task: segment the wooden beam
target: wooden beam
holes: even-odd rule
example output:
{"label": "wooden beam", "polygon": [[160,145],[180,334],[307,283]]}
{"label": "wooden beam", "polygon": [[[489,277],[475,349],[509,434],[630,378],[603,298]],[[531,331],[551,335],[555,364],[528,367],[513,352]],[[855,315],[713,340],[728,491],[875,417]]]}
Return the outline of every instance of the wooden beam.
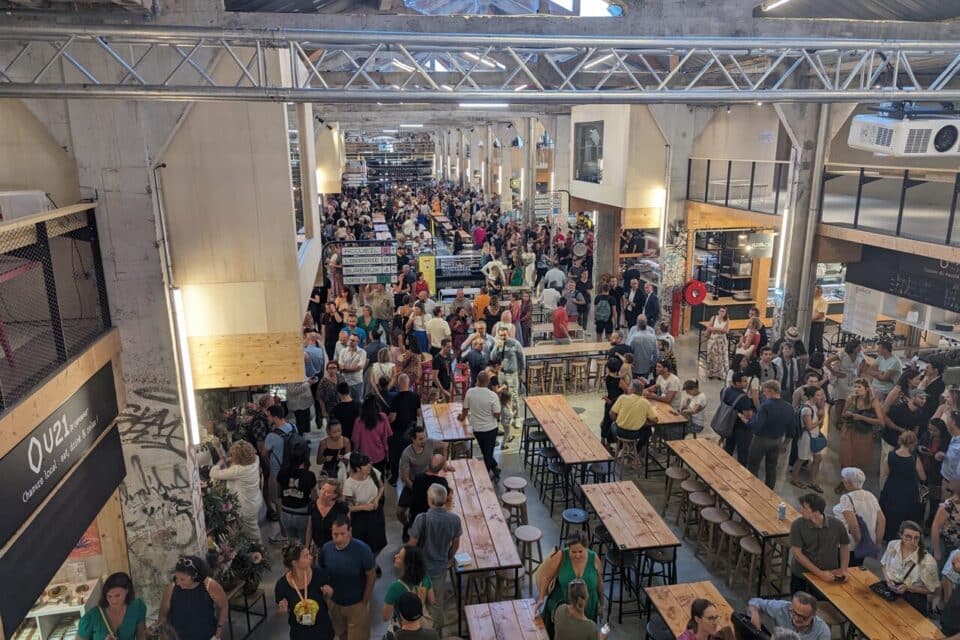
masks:
{"label": "wooden beam", "polygon": [[686,221],[689,234],[701,230],[742,228],[779,229],[781,218],[770,214],[757,213],[723,206],[690,201],[686,201]]}
{"label": "wooden beam", "polygon": [[920,255],[954,263],[960,263],[960,248],[887,235],[821,223],[817,228],[817,235],[858,244],[879,247],[908,254]]}
{"label": "wooden beam", "polygon": [[822,263],[843,263],[860,262],[862,254],[862,244],[841,240],[826,236],[820,235],[816,235],[814,251],[815,262]]}

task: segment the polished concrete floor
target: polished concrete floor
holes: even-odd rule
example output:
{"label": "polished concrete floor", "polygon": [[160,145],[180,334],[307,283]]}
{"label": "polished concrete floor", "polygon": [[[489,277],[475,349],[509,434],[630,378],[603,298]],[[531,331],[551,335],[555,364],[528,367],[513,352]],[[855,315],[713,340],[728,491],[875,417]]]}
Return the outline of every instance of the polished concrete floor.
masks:
{"label": "polished concrete floor", "polygon": [[[704,556],[695,559],[691,543],[687,540],[678,551],[678,581],[682,583],[706,580],[713,581],[734,608],[742,609],[751,594],[742,580],[733,589],[727,588],[724,569],[713,563],[704,562]],[[386,589],[395,577],[392,558],[400,544],[400,526],[391,516],[395,495],[390,489],[387,495],[387,531],[390,544],[379,555],[378,562],[383,571],[374,591],[371,615],[376,622],[371,638],[381,638],[386,626],[380,620],[380,610]],[[704,380],[705,372],[696,370],[696,334],[690,333],[677,339],[678,370],[681,379],[699,377],[709,401],[707,416],[712,415],[720,389],[720,382]],[[558,542],[560,523],[559,508],[552,519],[547,509],[536,499],[536,491],[527,490],[529,522],[543,531],[543,544],[545,553]],[[603,404],[599,394],[568,395],[568,400],[589,426],[599,433]],[[821,471],[820,483],[826,490],[825,497],[830,509],[838,499],[830,489],[839,477],[836,449],[827,449]],[[663,475],[646,480],[641,475],[628,474],[627,479],[633,479],[652,505],[658,509],[663,505],[664,485]],[[617,622],[614,611],[612,639],[642,638],[646,620],[635,615],[624,618],[622,624]],[[284,616],[271,615],[266,623],[255,632],[254,638],[282,638],[287,636],[287,624]],[[264,584],[271,614],[275,609],[273,603],[273,584],[282,573],[278,547],[273,546],[270,555],[274,567],[270,577]],[[527,476],[515,450],[505,452],[498,451],[504,471],[502,476],[517,475]],[[794,505],[800,491],[787,481],[785,461],[777,482],[777,492]],[[879,463],[867,472],[869,478],[867,488],[875,490]],[[266,535],[276,535],[277,524],[264,524]],[[673,510],[666,520],[679,536],[679,527],[674,526]],[[699,437],[716,438],[708,426]],[[525,582],[522,588],[524,597],[528,597],[527,586]],[[455,627],[448,627],[447,634],[455,633]],[[831,445],[835,444],[836,436],[831,434]],[[451,607],[447,617],[455,615]],[[876,460],[880,459],[878,444]]]}

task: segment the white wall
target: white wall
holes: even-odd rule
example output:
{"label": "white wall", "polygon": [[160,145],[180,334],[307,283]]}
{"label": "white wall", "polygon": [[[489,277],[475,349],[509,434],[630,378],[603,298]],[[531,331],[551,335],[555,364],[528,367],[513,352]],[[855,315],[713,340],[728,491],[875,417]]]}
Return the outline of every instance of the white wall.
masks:
{"label": "white wall", "polygon": [[626,204],[626,193],[628,154],[631,118],[631,107],[627,105],[587,105],[573,107],[570,118],[571,144],[575,144],[575,124],[583,122],[604,121],[603,142],[603,173],[601,185],[574,179],[576,157],[571,157],[569,179],[571,197],[579,198],[623,208]]}
{"label": "white wall", "polygon": [[664,184],[666,156],[665,139],[647,107],[643,105],[634,105],[630,111],[630,132],[627,157],[625,183],[625,209],[654,207],[661,208],[664,204],[665,188]]}
{"label": "white wall", "polygon": [[752,105],[731,106],[729,114],[725,108],[717,109],[694,143],[694,157],[753,160],[776,160],[777,139],[779,128],[778,117],[772,106],[766,105],[758,106]]}

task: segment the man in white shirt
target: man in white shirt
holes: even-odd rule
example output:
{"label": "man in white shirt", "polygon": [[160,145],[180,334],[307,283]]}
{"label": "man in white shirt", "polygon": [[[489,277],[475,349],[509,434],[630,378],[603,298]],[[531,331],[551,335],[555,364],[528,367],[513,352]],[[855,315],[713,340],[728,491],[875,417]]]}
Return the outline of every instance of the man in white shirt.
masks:
{"label": "man in white shirt", "polygon": [[442,310],[440,306],[436,306],[433,311],[433,317],[425,323],[425,327],[429,338],[431,355],[435,355],[440,352],[444,338],[451,338],[451,330],[449,324],[442,316]]}
{"label": "man in white shirt", "polygon": [[462,402],[462,410],[458,420],[465,421],[469,415],[470,423],[481,450],[486,467],[494,478],[499,478],[500,470],[494,457],[494,453],[501,409],[500,401],[497,395],[488,388],[489,380],[489,375],[486,371],[482,371],[477,376],[476,385],[467,391]]}
{"label": "man in white shirt", "polygon": [[547,321],[552,320],[552,313],[556,308],[559,300],[562,296],[561,292],[557,289],[552,287],[545,287],[541,295],[541,301],[544,312],[548,312],[545,319]]}
{"label": "man in white shirt", "polygon": [[544,276],[543,281],[544,291],[548,288],[561,289],[566,281],[567,278],[565,273],[559,267],[557,263],[553,263],[553,266],[548,270]]}
{"label": "man in white shirt", "polygon": [[364,350],[359,348],[359,337],[354,334],[349,336],[348,346],[339,354],[338,361],[343,378],[350,388],[351,397],[357,402],[362,401],[363,379],[362,373],[366,365],[367,358]]}
{"label": "man in white shirt", "polygon": [[681,414],[689,420],[690,426],[690,432],[695,434],[701,432],[704,427],[704,412],[707,402],[706,395],[700,391],[698,381],[694,379],[688,379],[683,384],[683,392],[679,410]]}
{"label": "man in white shirt", "polygon": [[645,394],[649,400],[657,400],[671,405],[675,410],[679,411],[681,402],[681,383],[678,377],[673,373],[665,362],[659,362],[655,363],[656,384],[647,388]]}

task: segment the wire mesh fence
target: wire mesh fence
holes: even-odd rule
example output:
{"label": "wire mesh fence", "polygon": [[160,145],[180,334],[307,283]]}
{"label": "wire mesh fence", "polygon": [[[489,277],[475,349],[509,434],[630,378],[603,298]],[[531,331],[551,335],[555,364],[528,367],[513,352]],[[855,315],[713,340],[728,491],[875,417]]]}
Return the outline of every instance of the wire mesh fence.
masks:
{"label": "wire mesh fence", "polygon": [[5,410],[28,395],[32,389],[103,333],[111,325],[93,208],[34,223],[16,220],[0,225],[0,411]]}

